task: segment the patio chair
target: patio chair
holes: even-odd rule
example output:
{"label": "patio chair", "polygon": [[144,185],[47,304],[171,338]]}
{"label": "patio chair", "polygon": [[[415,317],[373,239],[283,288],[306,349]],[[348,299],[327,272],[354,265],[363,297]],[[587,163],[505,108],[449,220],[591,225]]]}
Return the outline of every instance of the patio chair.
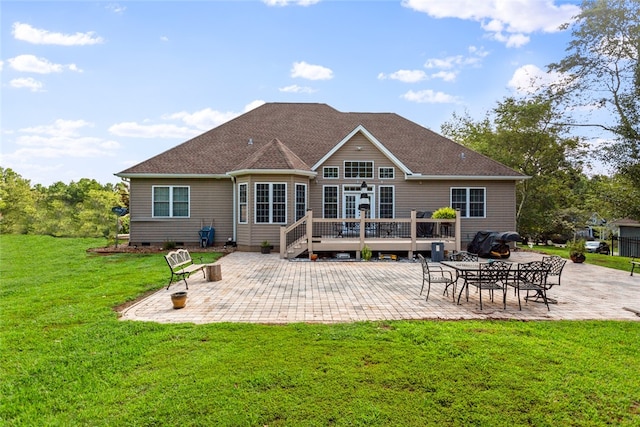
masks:
{"label": "patio chair", "polygon": [[[494,300],[494,291],[502,291],[503,295],[503,306],[506,310],[506,290],[511,264],[503,261],[491,261],[493,262],[480,263],[478,270],[464,276],[466,291],[466,297],[468,301],[468,294],[469,286],[475,287],[479,294],[480,305],[480,309],[483,310],[482,291],[489,291],[492,303]],[[460,294],[458,297],[458,304],[460,299]]]}
{"label": "patio chair", "polygon": [[423,277],[420,295],[422,295],[426,283],[427,287],[426,301],[428,301],[430,289],[432,283],[439,283],[445,285],[443,295],[448,295],[448,289],[451,285],[453,292],[453,296],[455,299],[455,292],[456,282],[451,271],[445,270],[442,266],[432,263],[428,263],[426,259],[420,254],[417,255],[421,263],[423,272]]}
{"label": "patio chair", "polygon": [[541,298],[550,311],[549,304],[546,294],[548,288],[547,283],[547,278],[551,267],[550,264],[542,261],[534,261],[527,263],[519,264],[516,273],[516,279],[507,283],[516,289],[518,297],[519,307],[521,311],[520,291],[527,291],[525,299],[526,302],[530,301],[529,292],[535,292],[536,299]]}
{"label": "patio chair", "polygon": [[450,257],[452,261],[467,262],[478,262],[478,255],[465,251],[460,251],[451,255],[451,257]]}
{"label": "patio chair", "polygon": [[[542,262],[549,266],[549,270],[545,286],[547,291],[554,286],[560,286],[561,275],[564,267],[567,261],[559,256],[555,255],[551,256],[546,256],[542,258]],[[535,302],[540,302],[541,295],[537,292],[534,298],[525,297],[526,301],[532,300]],[[557,304],[557,300],[552,298],[547,297],[547,303]]]}

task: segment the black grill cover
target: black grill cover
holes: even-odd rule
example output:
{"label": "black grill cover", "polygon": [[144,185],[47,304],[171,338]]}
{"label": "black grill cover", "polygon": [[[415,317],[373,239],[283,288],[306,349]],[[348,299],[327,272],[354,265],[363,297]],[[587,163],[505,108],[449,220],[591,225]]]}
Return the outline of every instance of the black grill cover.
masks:
{"label": "black grill cover", "polygon": [[510,255],[510,250],[507,242],[517,241],[521,238],[517,232],[502,232],[488,231],[478,231],[473,240],[467,245],[467,251],[476,254],[480,257],[487,258],[508,258]]}

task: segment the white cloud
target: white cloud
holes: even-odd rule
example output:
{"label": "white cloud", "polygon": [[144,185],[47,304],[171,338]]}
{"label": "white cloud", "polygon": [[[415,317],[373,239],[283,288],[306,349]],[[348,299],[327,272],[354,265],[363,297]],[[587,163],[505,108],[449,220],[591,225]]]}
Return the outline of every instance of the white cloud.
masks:
{"label": "white cloud", "polygon": [[308,94],[317,92],[318,91],[314,89],[309,87],[303,87],[296,85],[291,85],[285,87],[279,88],[280,93],[281,92],[292,93],[306,93]]}
{"label": "white cloud", "polygon": [[44,58],[39,58],[33,55],[28,55],[21,55],[8,59],[9,65],[15,70],[23,72],[29,72],[43,74],[57,73],[62,72],[65,68],[71,71],[82,72],[75,64],[65,65],[53,63]]}
{"label": "white cloud", "polygon": [[0,60],[0,71],[4,70],[3,69],[4,63],[4,61]]}
{"label": "white cloud", "polygon": [[92,124],[82,120],[56,120],[53,124],[20,129],[14,143],[20,147],[14,152],[3,155],[3,159],[12,162],[27,162],[31,159],[38,158],[45,158],[49,159],[66,157],[81,158],[112,156],[120,146],[118,142],[95,137],[82,136],[80,132],[83,128],[91,127]]}
{"label": "white cloud", "polygon": [[10,81],[10,86],[16,88],[25,88],[29,89],[33,92],[43,91],[43,83],[32,78],[28,77],[29,78],[17,78]]}
{"label": "white cloud", "polygon": [[456,72],[448,71],[441,71],[431,75],[432,78],[438,78],[443,80],[444,81],[448,82],[452,82],[456,80],[457,74]]}
{"label": "white cloud", "polygon": [[181,121],[185,126],[177,125],[172,123],[142,124],[135,122],[125,122],[114,124],[109,128],[109,132],[117,136],[141,138],[165,138],[188,139],[220,125],[228,121],[265,103],[263,100],[255,100],[245,106],[243,112],[222,112],[207,108],[192,113],[184,111],[162,115],[162,120],[169,121]]}
{"label": "white cloud", "polygon": [[301,62],[294,62],[291,72],[291,77],[296,78],[298,77],[311,80],[328,80],[333,78],[333,71],[330,69],[323,66],[309,64],[303,61]]}
{"label": "white cloud", "polygon": [[389,79],[396,80],[407,83],[415,83],[427,79],[427,75],[424,71],[420,70],[399,70],[388,75],[381,73],[378,75],[378,79]]}
{"label": "white cloud", "polygon": [[15,39],[25,41],[34,44],[56,45],[69,46],[78,46],[100,44],[105,41],[93,32],[67,34],[57,33],[35,28],[28,24],[17,22],[14,23],[12,32]]}
{"label": "white cloud", "polygon": [[264,3],[269,6],[281,6],[279,7],[287,6],[291,4],[302,6],[308,6],[313,5],[321,1],[319,0],[263,0],[263,4]]}
{"label": "white cloud", "polygon": [[548,33],[557,32],[562,24],[569,22],[581,11],[577,5],[566,4],[556,5],[554,0],[455,0],[403,0],[402,5],[417,11],[426,13],[434,18],[455,18],[480,22],[483,29],[489,33],[495,40],[505,43],[509,47],[519,47],[528,42],[526,35],[539,31]]}
{"label": "white cloud", "polygon": [[161,35],[160,40],[164,42],[168,42],[169,40],[170,39],[166,36],[162,36]]}
{"label": "white cloud", "polygon": [[413,102],[419,103],[442,104],[456,104],[460,103],[459,98],[442,92],[436,92],[432,90],[428,90],[414,91],[411,90],[401,96],[406,100]]}
{"label": "white cloud", "polygon": [[118,14],[122,14],[127,9],[126,6],[123,6],[117,3],[111,3],[106,6],[106,9],[114,13]]}
{"label": "white cloud", "polygon": [[548,73],[533,64],[528,64],[518,68],[514,73],[512,77],[508,83],[508,87],[514,90],[516,93],[524,95],[533,94],[537,92],[548,85],[562,82],[565,77],[561,74],[556,72]]}

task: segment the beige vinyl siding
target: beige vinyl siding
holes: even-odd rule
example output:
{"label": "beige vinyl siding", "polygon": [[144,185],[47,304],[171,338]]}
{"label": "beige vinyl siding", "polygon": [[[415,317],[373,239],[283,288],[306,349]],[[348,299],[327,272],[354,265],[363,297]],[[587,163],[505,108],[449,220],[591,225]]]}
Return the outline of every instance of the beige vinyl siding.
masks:
{"label": "beige vinyl siding", "polygon": [[[485,188],[485,218],[463,218],[461,222],[462,242],[469,242],[478,230],[512,231],[516,229],[515,216],[516,197],[515,192],[515,181],[493,181],[463,180],[406,180],[403,172],[361,134],[357,134],[346,143],[318,168],[318,177],[309,185],[309,208],[313,210],[315,216],[322,217],[323,186],[338,186],[338,211],[340,217],[343,210],[343,185],[360,185],[363,179],[344,179],[344,161],[374,161],[374,179],[365,179],[368,186],[374,186],[377,217],[378,213],[378,191],[381,186],[394,186],[395,218],[409,218],[412,210],[421,211],[434,211],[441,207],[450,206],[450,188]],[[339,179],[323,179],[322,168],[327,166],[335,166],[339,168]],[[380,167],[394,167],[394,179],[379,179],[378,172]]]}
{"label": "beige vinyl siding", "polygon": [[[130,192],[132,196],[130,203],[131,221],[130,234],[130,244],[138,245],[149,243],[153,245],[160,245],[167,241],[182,242],[186,245],[199,244],[199,232],[202,227],[211,225],[213,219],[213,226],[215,230],[214,240],[216,245],[222,245],[228,238],[233,236],[232,199],[232,184],[230,179],[139,179],[131,179],[130,186]],[[186,186],[190,188],[190,216],[183,218],[153,218],[152,205],[152,192],[154,186]]]}
{"label": "beige vinyl siding", "polygon": [[[238,218],[235,219],[237,226],[237,240],[239,249],[245,250],[258,251],[261,243],[265,240],[269,241],[273,245],[276,250],[279,249],[280,229],[282,225],[292,224],[295,220],[295,190],[296,184],[305,184],[307,189],[307,199],[309,199],[309,192],[312,185],[307,177],[293,175],[259,174],[250,175],[238,177],[237,183],[248,183],[248,222],[245,224],[237,223]],[[287,203],[286,210],[286,224],[273,223],[275,224],[259,223],[255,222],[255,183],[282,183],[286,184]]]}

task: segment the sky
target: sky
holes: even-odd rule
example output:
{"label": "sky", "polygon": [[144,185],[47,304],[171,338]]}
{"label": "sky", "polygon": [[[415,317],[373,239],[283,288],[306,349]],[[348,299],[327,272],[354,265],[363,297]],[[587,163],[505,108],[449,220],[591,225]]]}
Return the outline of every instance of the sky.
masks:
{"label": "sky", "polygon": [[192,138],[266,102],[302,102],[325,103],[342,112],[393,112],[437,132],[456,114],[481,119],[505,97],[521,95],[533,89],[532,81],[547,81],[546,66],[564,57],[571,30],[559,31],[559,27],[579,13],[579,0],[414,0],[354,1],[324,0],[164,1],[40,1],[5,1],[0,2],[0,167],[12,169],[35,186],[92,178],[103,184],[121,181],[114,174]]}

